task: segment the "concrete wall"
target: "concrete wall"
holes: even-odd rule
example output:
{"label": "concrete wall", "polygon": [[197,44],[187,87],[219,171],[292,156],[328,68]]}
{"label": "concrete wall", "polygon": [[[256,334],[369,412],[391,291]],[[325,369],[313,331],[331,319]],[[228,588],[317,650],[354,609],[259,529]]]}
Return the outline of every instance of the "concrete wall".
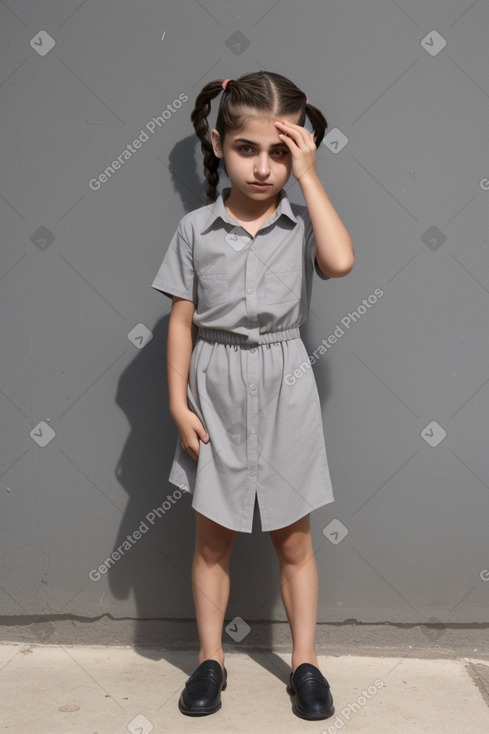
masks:
{"label": "concrete wall", "polygon": [[[489,280],[488,227],[489,169],[487,138],[489,99],[488,3],[467,0],[308,2],[143,2],[12,3],[1,5],[1,187],[0,340],[2,347],[0,390],[1,609],[4,620],[126,618],[193,618],[190,576],[194,523],[189,495],[179,498],[167,479],[178,434],[168,413],[165,350],[170,301],[150,287],[180,217],[205,203],[201,153],[189,117],[195,97],[207,81],[265,68],[291,77],[326,114],[330,126],[317,158],[318,174],[356,244],[356,265],[349,277],[324,282],[315,277],[313,303],[303,338],[310,353],[325,339],[329,350],[315,365],[336,502],[312,514],[314,543],[321,579],[320,622],[487,622],[488,580],[489,453],[487,449],[489,388],[488,336]],[[233,557],[233,582],[228,619],[284,620],[275,557],[268,537],[257,527],[252,536],[239,536]],[[105,183],[97,177],[140,136],[143,141]],[[93,572],[126,540],[125,552],[106,574]],[[287,189],[290,199],[304,203],[293,177]],[[165,501],[165,515],[150,524],[151,511]],[[164,123],[153,122],[166,109]]]}

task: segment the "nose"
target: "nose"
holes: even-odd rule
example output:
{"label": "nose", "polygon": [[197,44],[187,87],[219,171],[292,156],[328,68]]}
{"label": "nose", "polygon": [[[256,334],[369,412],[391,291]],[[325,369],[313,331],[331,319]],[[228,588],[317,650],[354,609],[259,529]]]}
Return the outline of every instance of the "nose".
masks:
{"label": "nose", "polygon": [[267,152],[263,151],[263,152],[259,154],[255,160],[254,172],[257,177],[263,178],[267,177],[270,173],[270,167],[269,160]]}

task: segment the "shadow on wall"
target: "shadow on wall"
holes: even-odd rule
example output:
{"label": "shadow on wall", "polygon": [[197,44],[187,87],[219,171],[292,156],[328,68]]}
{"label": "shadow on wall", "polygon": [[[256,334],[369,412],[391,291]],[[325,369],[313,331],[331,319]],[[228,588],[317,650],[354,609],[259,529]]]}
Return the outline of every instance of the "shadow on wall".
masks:
{"label": "shadow on wall", "polygon": [[[116,469],[116,476],[129,497],[112,553],[120,547],[125,551],[108,571],[110,590],[116,599],[126,599],[132,594],[136,605],[133,644],[143,656],[155,657],[155,653],[145,647],[152,641],[146,639],[144,620],[195,619],[191,582],[191,568],[194,540],[194,512],[191,506],[191,496],[167,481],[178,437],[178,433],[169,414],[165,354],[168,320],[166,315],[155,327],[152,340],[144,347],[121,375],[116,396],[117,404],[128,418],[131,428]],[[261,532],[259,518],[256,514],[252,535],[239,533],[231,560],[231,592],[225,625],[230,627],[223,634],[228,649],[238,648],[245,633],[247,645],[252,645],[253,620],[273,620],[276,603],[281,604],[278,566],[268,533]],[[272,648],[271,629],[270,640],[260,639],[260,644]],[[198,640],[195,627],[195,647],[198,652]],[[166,656],[163,650],[159,658]]]}

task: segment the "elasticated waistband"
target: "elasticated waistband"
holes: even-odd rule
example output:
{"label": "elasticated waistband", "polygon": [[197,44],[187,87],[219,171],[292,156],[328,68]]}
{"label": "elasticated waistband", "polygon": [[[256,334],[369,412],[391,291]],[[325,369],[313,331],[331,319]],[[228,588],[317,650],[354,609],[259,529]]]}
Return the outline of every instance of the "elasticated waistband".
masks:
{"label": "elasticated waistband", "polygon": [[199,327],[198,333],[198,337],[210,341],[240,346],[253,346],[267,344],[300,338],[300,331],[298,327],[295,327],[280,331],[263,333],[259,335],[258,340],[251,343],[248,338],[248,335],[235,333],[221,329],[214,329]]}

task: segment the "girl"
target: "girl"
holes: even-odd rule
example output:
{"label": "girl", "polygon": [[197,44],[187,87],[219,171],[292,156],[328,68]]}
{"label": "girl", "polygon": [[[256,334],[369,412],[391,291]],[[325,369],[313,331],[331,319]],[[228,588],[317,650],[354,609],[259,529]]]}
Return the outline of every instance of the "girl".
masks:
{"label": "girl", "polygon": [[[193,495],[192,505],[196,512],[196,536],[192,570],[192,583],[200,645],[199,666],[188,680],[179,701],[180,712],[192,716],[210,714],[221,708],[221,692],[228,684],[222,645],[222,631],[229,593],[229,560],[237,532],[252,532],[254,506],[257,501],[263,531],[268,531],[279,560],[281,590],[293,641],[289,690],[295,714],[306,719],[324,719],[335,713],[329,684],[319,670],[315,649],[315,633],[318,599],[318,578],[310,531],[309,512],[334,500],[326,455],[318,393],[312,370],[303,368],[309,359],[298,329],[308,314],[314,269],[321,279],[346,276],[355,264],[352,240],[322,186],[315,169],[316,149],[322,141],[327,123],[323,115],[291,81],[276,73],[262,71],[206,84],[197,98],[191,119],[203,150],[207,205],[182,217],[152,286],[172,298],[167,347],[169,406],[179,434],[169,480]],[[291,174],[298,180],[306,206],[290,203],[284,188]],[[215,127],[209,136],[210,101],[222,93]],[[220,159],[232,185],[217,195]],[[307,114],[315,134],[302,127]]]}

